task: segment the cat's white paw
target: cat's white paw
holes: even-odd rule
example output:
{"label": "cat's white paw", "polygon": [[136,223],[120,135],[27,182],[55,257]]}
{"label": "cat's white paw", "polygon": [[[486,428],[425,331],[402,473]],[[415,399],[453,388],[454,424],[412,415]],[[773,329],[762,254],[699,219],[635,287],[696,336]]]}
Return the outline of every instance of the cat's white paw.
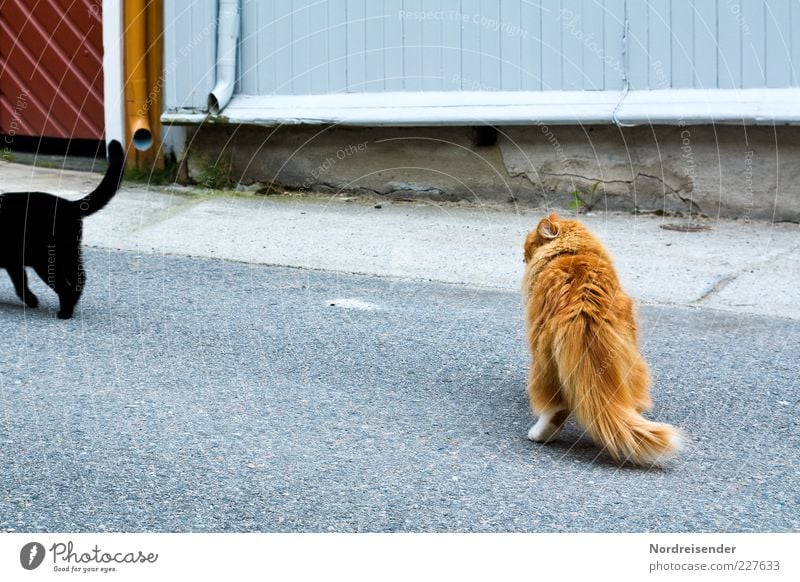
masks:
{"label": "cat's white paw", "polygon": [[528,439],[535,442],[545,443],[557,437],[561,431],[562,426],[557,425],[553,422],[554,418],[558,411],[553,411],[541,414],[536,423],[528,430]]}
{"label": "cat's white paw", "polygon": [[559,428],[552,424],[548,424],[541,427],[539,421],[528,430],[528,439],[535,442],[545,443],[555,438],[560,432]]}

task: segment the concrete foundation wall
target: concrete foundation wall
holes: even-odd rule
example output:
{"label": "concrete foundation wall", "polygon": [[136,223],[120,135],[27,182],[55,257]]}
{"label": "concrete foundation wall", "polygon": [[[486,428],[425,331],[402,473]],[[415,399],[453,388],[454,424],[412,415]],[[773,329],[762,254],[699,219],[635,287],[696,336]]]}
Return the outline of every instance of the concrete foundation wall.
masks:
{"label": "concrete foundation wall", "polygon": [[333,193],[364,193],[402,199],[466,200],[490,202],[517,202],[525,205],[564,208],[576,199],[587,209],[676,213],[800,222],[800,127],[691,126],[646,126],[622,129],[610,126],[520,126],[498,128],[495,145],[477,145],[473,128],[365,128],[289,126],[274,128],[251,126],[207,125],[190,130],[186,168],[190,179],[201,182],[221,173],[235,184],[261,183],[265,186]]}

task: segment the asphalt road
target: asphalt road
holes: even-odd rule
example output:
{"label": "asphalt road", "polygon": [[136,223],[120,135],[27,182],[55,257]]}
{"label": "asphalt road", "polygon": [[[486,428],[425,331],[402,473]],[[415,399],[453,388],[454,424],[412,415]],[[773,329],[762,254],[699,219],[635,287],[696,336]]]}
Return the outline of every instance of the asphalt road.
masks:
{"label": "asphalt road", "polygon": [[572,422],[553,445],[536,445],[525,438],[531,418],[524,393],[528,362],[518,294],[461,287],[196,259],[86,250],[88,285],[73,321],[55,320],[56,296],[31,278],[43,307],[27,311],[15,297],[10,281],[0,280],[0,532],[130,532],[507,531],[552,532],[797,531],[800,527],[799,407],[800,321],[664,306],[642,308],[643,349],[655,376],[653,418],[679,425],[687,435],[687,450],[663,471],[619,466],[592,445]]}

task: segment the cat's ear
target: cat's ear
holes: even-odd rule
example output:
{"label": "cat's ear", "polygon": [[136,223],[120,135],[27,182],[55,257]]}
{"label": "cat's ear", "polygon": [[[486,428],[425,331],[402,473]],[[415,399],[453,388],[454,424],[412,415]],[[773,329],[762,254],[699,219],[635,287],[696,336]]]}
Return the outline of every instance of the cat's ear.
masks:
{"label": "cat's ear", "polygon": [[537,232],[542,238],[550,240],[555,239],[559,234],[559,216],[553,213],[546,218],[541,220],[537,228]]}

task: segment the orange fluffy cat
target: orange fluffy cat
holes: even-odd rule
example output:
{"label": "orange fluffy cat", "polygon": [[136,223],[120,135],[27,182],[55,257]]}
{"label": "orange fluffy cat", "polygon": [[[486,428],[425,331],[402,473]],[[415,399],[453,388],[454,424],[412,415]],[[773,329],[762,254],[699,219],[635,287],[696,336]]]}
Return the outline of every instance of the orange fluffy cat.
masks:
{"label": "orange fluffy cat", "polygon": [[641,412],[651,407],[649,392],[650,377],[648,368],[639,353],[632,299],[622,291],[610,257],[601,244],[581,223],[550,214],[525,239],[524,258],[527,265],[523,283],[526,307],[527,330],[532,359],[528,390],[531,408],[540,416],[528,433],[528,438],[537,442],[546,442],[556,437],[570,414],[574,412],[578,422],[598,444],[606,448],[615,459],[646,465],[661,462],[679,449],[680,433],[670,425],[651,422],[642,417]]}

